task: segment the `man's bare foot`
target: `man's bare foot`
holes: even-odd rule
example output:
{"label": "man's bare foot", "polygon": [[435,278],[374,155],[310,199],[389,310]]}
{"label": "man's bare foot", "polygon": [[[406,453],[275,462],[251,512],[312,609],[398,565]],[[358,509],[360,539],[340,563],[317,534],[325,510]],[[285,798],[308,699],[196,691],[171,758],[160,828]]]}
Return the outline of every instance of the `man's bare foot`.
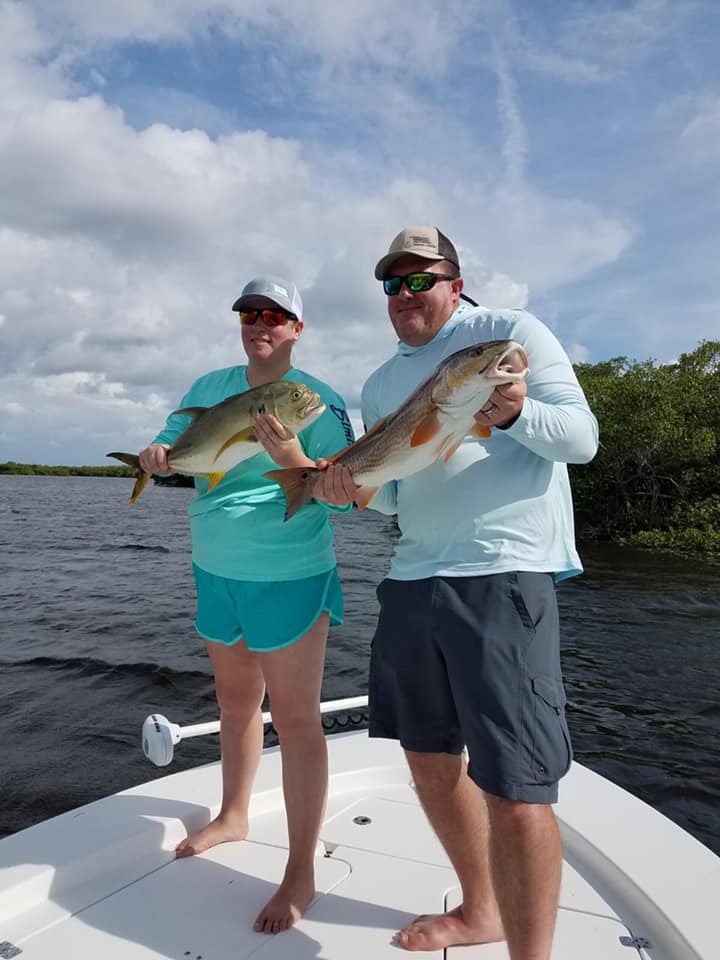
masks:
{"label": "man's bare foot", "polygon": [[431,914],[421,916],[395,935],[395,942],[408,951],[426,951],[442,949],[456,945],[476,944],[503,941],[505,937],[500,919],[469,922],[464,918],[462,905],[444,914]]}
{"label": "man's bare foot", "polygon": [[176,848],[176,857],[181,858],[199,854],[215,845],[224,842],[245,840],[249,829],[247,820],[231,820],[219,815],[215,820],[211,821],[205,828],[181,841]]}
{"label": "man's bare foot", "polygon": [[301,879],[293,880],[286,877],[268,902],[258,915],[253,926],[254,931],[262,933],[274,934],[287,930],[296,923],[302,916],[315,895],[314,880],[312,876]]}

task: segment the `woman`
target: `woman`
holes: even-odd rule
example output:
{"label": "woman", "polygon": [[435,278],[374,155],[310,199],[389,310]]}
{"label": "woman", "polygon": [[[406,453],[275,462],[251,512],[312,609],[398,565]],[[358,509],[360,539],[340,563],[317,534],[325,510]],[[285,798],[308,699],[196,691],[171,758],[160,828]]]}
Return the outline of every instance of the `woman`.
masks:
{"label": "woman", "polygon": [[[322,382],[291,366],[291,350],[303,332],[302,301],[294,284],[266,275],[249,282],[232,308],[239,313],[247,364],[214,371],[197,380],[183,399],[181,407],[208,406],[247,389],[281,379],[303,382],[315,390],[326,404],[326,411],[295,438],[274,416],[257,417],[257,436],[266,451],[239,464],[211,491],[207,480],[195,479],[199,495],[190,506],[193,565],[197,588],[196,628],[205,641],[213,668],[220,708],[223,797],[219,815],[201,831],[185,839],[177,848],[179,858],[199,853],[220,842],[245,839],[248,832],[248,804],[264,740],[260,706],[267,691],[282,754],[283,785],[289,838],[289,855],[282,884],[257,917],[254,930],[276,934],[297,922],[314,895],[314,855],[327,795],[327,753],[319,713],[320,693],[328,628],[343,621],[343,600],[335,559],[327,505],[313,502],[284,524],[285,499],[280,488],[262,475],[275,467],[313,466],[318,458],[331,455],[354,440],[343,399]],[[188,417],[175,414],[139,459],[144,470],[151,473],[170,473],[165,452],[188,425]]]}

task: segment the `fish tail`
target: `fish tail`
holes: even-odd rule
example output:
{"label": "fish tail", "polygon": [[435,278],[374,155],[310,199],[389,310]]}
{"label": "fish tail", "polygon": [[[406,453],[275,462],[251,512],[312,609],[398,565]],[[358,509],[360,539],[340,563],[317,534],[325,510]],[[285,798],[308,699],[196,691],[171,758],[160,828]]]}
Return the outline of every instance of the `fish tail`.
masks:
{"label": "fish tail", "polygon": [[131,496],[128,502],[130,504],[134,504],[145,488],[151,476],[152,475],[143,471],[140,465],[139,456],[135,454],[120,452],[113,452],[106,455],[119,460],[132,468],[136,471],[136,479]]}
{"label": "fish tail", "polygon": [[264,474],[264,476],[276,482],[282,487],[286,501],[285,521],[289,520],[305,503],[312,499],[315,483],[321,472],[318,468],[311,467],[298,467],[271,471]]}

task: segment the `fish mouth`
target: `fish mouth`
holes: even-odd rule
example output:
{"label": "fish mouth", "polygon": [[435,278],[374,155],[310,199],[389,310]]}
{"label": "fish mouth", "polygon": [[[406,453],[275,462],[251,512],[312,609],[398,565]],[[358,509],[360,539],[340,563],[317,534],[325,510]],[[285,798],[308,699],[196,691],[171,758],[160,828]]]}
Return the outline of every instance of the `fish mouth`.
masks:
{"label": "fish mouth", "polygon": [[524,379],[529,371],[529,364],[527,356],[522,347],[512,340],[491,361],[483,372],[485,376],[495,377],[515,381]]}
{"label": "fish mouth", "polygon": [[326,411],[326,404],[319,400],[311,402],[305,406],[300,418],[302,426],[301,430],[316,420]]}

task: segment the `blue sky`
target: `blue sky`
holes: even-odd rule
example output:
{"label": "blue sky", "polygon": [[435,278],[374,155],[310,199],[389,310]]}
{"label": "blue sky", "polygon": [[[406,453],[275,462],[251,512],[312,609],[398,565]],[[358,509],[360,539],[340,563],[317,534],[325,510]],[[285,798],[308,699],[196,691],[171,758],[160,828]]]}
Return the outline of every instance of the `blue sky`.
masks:
{"label": "blue sky", "polygon": [[552,328],[574,360],[595,361],[618,355],[667,361],[720,334],[720,187],[720,5],[713,0],[648,0],[565,2],[506,0],[335,4],[327,0],[130,0],[121,6],[106,0],[0,0],[0,366],[0,460],[103,464],[106,449],[138,449],[150,439],[196,375],[243,360],[232,303],[247,278],[268,270],[293,275],[303,292],[308,322],[296,363],[338,387],[354,408],[364,379],[395,347],[372,266],[403,224],[437,223],[460,248],[468,292],[487,306],[528,307]]}

